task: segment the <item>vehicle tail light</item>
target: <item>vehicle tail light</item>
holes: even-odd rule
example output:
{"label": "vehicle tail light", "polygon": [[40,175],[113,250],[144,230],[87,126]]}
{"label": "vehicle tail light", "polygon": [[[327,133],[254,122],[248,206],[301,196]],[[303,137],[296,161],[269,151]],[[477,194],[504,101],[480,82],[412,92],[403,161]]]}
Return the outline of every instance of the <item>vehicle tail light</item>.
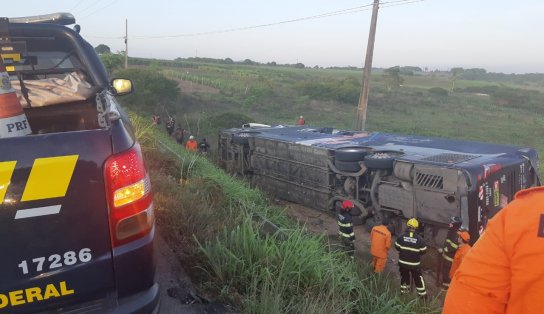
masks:
{"label": "vehicle tail light", "polygon": [[108,199],[110,223],[110,227],[112,235],[112,242],[114,247],[130,242],[147,234],[152,228],[154,221],[151,187],[149,177],[145,169],[141,149],[139,144],[135,144],[132,148],[122,153],[113,156],[108,159],[105,164],[105,171],[106,191]]}

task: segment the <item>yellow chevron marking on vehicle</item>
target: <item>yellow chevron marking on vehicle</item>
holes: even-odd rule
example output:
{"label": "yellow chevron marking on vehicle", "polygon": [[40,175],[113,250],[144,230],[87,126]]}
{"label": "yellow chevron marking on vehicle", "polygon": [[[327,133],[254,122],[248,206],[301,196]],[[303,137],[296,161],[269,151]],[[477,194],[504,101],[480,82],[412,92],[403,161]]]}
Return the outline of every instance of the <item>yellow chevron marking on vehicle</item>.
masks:
{"label": "yellow chevron marking on vehicle", "polygon": [[11,180],[12,175],[16,165],[16,161],[6,161],[4,162],[0,162],[0,204],[2,204],[7,190]]}
{"label": "yellow chevron marking on vehicle", "polygon": [[64,197],[71,179],[79,155],[70,155],[66,156],[41,158],[35,160],[28,180],[24,191],[22,197],[21,201],[28,201],[60,197]]}
{"label": "yellow chevron marking on vehicle", "polygon": [[[7,59],[11,59],[15,62],[20,62],[21,60],[21,54],[19,53],[3,53],[5,54],[1,54],[1,56],[4,61]],[[15,71],[15,66],[6,65],[6,71],[11,72]]]}

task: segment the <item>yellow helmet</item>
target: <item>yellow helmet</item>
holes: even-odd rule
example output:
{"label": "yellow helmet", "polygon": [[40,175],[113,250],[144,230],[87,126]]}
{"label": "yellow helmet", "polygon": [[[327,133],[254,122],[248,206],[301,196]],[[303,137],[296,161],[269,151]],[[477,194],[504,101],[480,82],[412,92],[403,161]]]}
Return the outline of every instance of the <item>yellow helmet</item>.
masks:
{"label": "yellow helmet", "polygon": [[417,219],[413,218],[412,218],[408,220],[407,225],[410,228],[417,229],[419,227],[419,223]]}

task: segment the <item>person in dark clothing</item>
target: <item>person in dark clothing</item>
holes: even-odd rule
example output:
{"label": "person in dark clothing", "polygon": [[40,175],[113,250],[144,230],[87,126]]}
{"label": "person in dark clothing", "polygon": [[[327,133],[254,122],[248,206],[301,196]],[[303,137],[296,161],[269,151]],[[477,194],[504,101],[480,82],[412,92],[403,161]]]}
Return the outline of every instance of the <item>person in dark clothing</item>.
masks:
{"label": "person in dark clothing", "polygon": [[206,155],[207,155],[210,146],[209,144],[206,140],[206,138],[204,138],[199,142],[198,147],[198,151],[203,154]]}
{"label": "person in dark clothing", "polygon": [[398,237],[395,243],[395,247],[399,252],[399,269],[401,277],[401,293],[406,294],[410,292],[410,279],[413,278],[416,288],[418,296],[426,299],[426,292],[425,283],[421,273],[420,266],[421,263],[420,256],[426,253],[427,247],[422,238],[416,233],[416,229],[419,227],[419,223],[415,218],[411,218],[407,223],[407,229],[402,235]]}
{"label": "person in dark clothing", "polygon": [[161,123],[161,119],[159,115],[155,115],[155,113],[152,117],[153,124],[158,125],[162,124]]}
{"label": "person in dark clothing", "polygon": [[175,126],[175,117],[171,116],[169,116],[166,125],[166,129],[169,136],[171,136],[174,130]]}
{"label": "person in dark clothing", "polygon": [[348,255],[352,258],[354,258],[354,253],[355,249],[354,245],[355,235],[353,229],[353,220],[351,212],[354,206],[352,201],[346,200],[341,203],[341,212],[337,216],[337,221],[339,228],[339,235],[346,249]]}
{"label": "person in dark clothing", "polygon": [[177,126],[176,130],[173,135],[175,139],[178,144],[183,145],[184,135],[184,129],[182,128],[178,125],[178,128]]}
{"label": "person in dark clothing", "polygon": [[443,260],[441,261],[442,283],[442,288],[448,290],[451,279],[449,275],[450,271],[456,252],[458,248],[458,242],[457,242],[459,230],[462,224],[461,218],[455,216],[450,218],[450,221],[448,233],[446,239],[442,248],[438,250],[442,255]]}

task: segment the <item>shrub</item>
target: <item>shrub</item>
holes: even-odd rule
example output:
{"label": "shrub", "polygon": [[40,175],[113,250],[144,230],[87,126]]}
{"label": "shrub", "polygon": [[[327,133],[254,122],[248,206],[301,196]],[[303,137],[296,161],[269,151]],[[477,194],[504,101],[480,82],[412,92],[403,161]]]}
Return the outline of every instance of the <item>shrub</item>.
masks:
{"label": "shrub", "polygon": [[165,105],[174,101],[179,96],[179,89],[176,82],[167,78],[162,74],[158,72],[142,69],[127,69],[115,72],[116,76],[131,79],[134,85],[134,92],[131,94],[124,97],[120,98],[121,102],[129,107],[134,109],[140,113],[151,114],[156,110],[156,106],[160,104]]}
{"label": "shrub", "polygon": [[448,95],[448,91],[446,89],[438,87],[433,87],[429,89],[428,88],[428,92],[434,95],[442,96],[446,96]]}
{"label": "shrub", "polygon": [[312,99],[319,100],[330,100],[353,104],[358,102],[360,88],[359,81],[354,78],[347,78],[339,81],[317,82],[305,82],[299,83],[295,86],[300,91],[302,95],[308,96]]}

